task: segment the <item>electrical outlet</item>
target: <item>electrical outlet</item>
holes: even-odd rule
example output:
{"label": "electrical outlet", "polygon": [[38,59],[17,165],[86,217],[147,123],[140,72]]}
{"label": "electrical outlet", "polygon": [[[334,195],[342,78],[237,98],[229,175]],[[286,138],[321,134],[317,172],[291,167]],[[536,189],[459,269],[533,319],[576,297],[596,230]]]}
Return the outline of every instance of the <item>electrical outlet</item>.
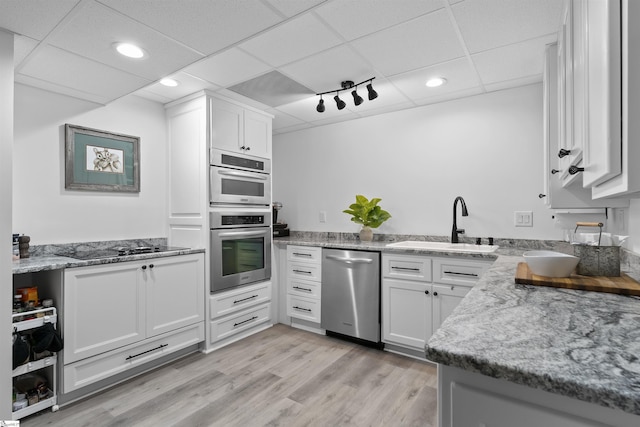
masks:
{"label": "electrical outlet", "polygon": [[319,222],[322,223],[326,223],[327,215],[326,211],[320,211],[319,214]]}
{"label": "electrical outlet", "polygon": [[532,211],[514,211],[514,225],[517,227],[533,227],[533,215]]}

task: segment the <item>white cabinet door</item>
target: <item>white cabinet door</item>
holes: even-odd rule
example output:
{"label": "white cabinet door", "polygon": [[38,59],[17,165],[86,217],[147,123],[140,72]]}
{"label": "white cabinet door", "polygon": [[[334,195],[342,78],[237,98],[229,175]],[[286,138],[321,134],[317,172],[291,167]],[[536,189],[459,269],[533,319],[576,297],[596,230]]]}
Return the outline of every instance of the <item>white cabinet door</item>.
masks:
{"label": "white cabinet door", "polygon": [[621,174],[622,139],[621,106],[622,88],[621,73],[620,2],[612,0],[588,0],[584,4],[588,30],[587,52],[588,86],[588,143],[585,150],[585,168],[583,181],[584,187],[591,187]]}
{"label": "white cabinet door", "polygon": [[383,342],[401,345],[423,350],[427,340],[432,333],[431,290],[430,285],[418,282],[390,279],[385,278],[382,282],[382,338]]}
{"label": "white cabinet door", "polygon": [[272,119],[262,114],[249,110],[245,110],[244,115],[244,151],[248,154],[265,158],[271,158],[272,124]]}
{"label": "white cabinet door", "polygon": [[142,268],[138,270],[142,280],[146,287],[146,333],[149,337],[177,329],[204,320],[204,261],[202,253],[182,256],[162,258],[150,260]]}
{"label": "white cabinet door", "polygon": [[228,150],[233,152],[242,153],[245,151],[240,148],[244,146],[244,109],[238,105],[211,98],[211,146],[220,149]]}
{"label": "white cabinet door", "polygon": [[458,285],[438,285],[434,284],[432,287],[432,298],[433,320],[433,331],[437,330],[448,316],[451,314],[471,288],[466,286]]}
{"label": "white cabinet door", "polygon": [[66,269],[64,280],[64,336],[65,344],[63,352],[65,364],[133,343],[145,338],[146,328],[144,284],[139,279],[142,264],[135,262]]}

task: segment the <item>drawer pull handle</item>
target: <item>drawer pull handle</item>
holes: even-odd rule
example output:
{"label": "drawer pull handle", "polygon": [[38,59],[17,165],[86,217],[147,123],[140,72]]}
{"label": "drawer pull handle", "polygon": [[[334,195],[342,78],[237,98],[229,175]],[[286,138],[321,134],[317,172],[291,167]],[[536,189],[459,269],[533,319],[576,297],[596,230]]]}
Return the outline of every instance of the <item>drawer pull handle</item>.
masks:
{"label": "drawer pull handle", "polygon": [[253,295],[253,296],[237,300],[233,301],[233,304],[236,304],[245,301],[250,300],[254,298],[258,297],[258,295]]}
{"label": "drawer pull handle", "polygon": [[295,306],[293,306],[294,309],[310,312],[312,311],[311,309]]}
{"label": "drawer pull handle", "polygon": [[390,268],[398,270],[411,271],[419,272],[421,270],[418,268],[400,267],[397,266],[393,266]]}
{"label": "drawer pull handle", "polygon": [[312,292],[312,289],[305,288],[297,286],[293,286],[294,289],[303,290],[303,291]]}
{"label": "drawer pull handle", "polygon": [[258,318],[258,316],[254,316],[246,320],[236,323],[235,322],[233,327],[237,327],[238,326],[252,321]]}
{"label": "drawer pull handle", "polygon": [[303,253],[293,252],[292,254],[296,256],[312,257],[312,254],[307,253]]}
{"label": "drawer pull handle", "polygon": [[478,277],[478,274],[472,273],[468,273],[449,271],[444,271],[445,274],[459,275],[464,276],[474,277]]}
{"label": "drawer pull handle", "polygon": [[294,269],[293,272],[303,274],[307,274],[311,275],[312,273],[311,271],[307,271]]}
{"label": "drawer pull handle", "polygon": [[149,353],[163,348],[168,346],[168,344],[161,344],[159,346],[149,350],[133,355],[128,356],[125,360],[129,360],[143,355]]}

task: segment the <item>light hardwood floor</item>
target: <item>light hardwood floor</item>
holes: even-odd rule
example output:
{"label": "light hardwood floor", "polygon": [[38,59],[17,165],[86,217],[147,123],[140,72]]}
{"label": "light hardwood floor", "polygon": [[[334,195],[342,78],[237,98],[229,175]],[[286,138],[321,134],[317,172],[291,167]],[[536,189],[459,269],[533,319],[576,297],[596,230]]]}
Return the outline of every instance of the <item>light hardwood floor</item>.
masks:
{"label": "light hardwood floor", "polygon": [[48,426],[76,427],[81,426],[226,426],[436,426],[437,368],[428,363],[329,337],[318,335],[279,324],[264,331],[207,355],[197,353],[111,388],[99,394],[63,408],[56,413],[46,412],[21,420],[21,427]]}

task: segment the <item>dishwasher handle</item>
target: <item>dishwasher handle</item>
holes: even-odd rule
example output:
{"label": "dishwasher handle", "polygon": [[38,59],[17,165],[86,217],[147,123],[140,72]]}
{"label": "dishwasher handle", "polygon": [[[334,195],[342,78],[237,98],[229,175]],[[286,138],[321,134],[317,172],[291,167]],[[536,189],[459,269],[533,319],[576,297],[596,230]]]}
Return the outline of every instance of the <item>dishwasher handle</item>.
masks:
{"label": "dishwasher handle", "polygon": [[342,257],[334,255],[326,255],[326,258],[342,262],[349,264],[361,263],[365,264],[369,264],[373,263],[374,259],[364,258],[358,258]]}

